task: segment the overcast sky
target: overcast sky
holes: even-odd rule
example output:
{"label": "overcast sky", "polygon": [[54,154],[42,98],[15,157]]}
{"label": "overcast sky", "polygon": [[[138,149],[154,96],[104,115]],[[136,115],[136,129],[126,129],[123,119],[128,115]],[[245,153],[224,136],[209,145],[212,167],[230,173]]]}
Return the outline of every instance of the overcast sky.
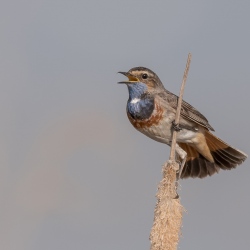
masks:
{"label": "overcast sky", "polygon": [[[135,66],[145,66],[156,72],[168,90],[178,94],[188,53],[191,52],[193,57],[185,92],[184,99],[204,114],[215,129],[215,134],[230,144],[249,154],[250,144],[249,128],[250,124],[249,108],[250,76],[250,14],[250,2],[246,0],[233,1],[227,0],[132,1],[110,0],[103,1],[55,0],[3,0],[0,9],[1,44],[0,69],[0,112],[1,116],[0,137],[0,250],[112,250],[130,250],[149,249],[150,245],[148,238],[151,230],[157,185],[161,179],[161,167],[169,155],[169,148],[138,133],[129,123],[125,111],[128,95],[126,87],[115,83],[124,79],[117,71],[126,71]],[[180,249],[224,250],[249,249],[250,200],[249,191],[250,166],[248,160],[233,171],[223,171],[211,178],[182,180],[180,194],[182,203],[187,211],[184,216]]]}

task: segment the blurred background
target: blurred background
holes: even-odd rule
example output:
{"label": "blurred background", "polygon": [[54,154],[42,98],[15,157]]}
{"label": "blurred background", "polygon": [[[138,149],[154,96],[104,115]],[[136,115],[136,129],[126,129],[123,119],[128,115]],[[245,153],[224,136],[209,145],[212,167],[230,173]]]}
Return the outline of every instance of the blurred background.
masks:
{"label": "blurred background", "polygon": [[[178,94],[188,53],[191,52],[193,56],[184,98],[206,116],[220,138],[249,154],[250,145],[249,126],[250,59],[249,0],[233,1],[224,0],[156,1],[108,0],[104,1],[52,0],[2,0],[0,11],[1,43],[0,72],[0,112],[1,116],[0,137],[0,250],[66,250],[70,249],[107,250],[149,249],[150,244],[148,239],[152,225],[157,186],[161,178],[161,167],[169,155],[169,147],[151,140],[136,131],[130,124],[126,116],[125,108],[128,95],[126,87],[115,84],[125,78],[117,71],[126,71],[135,66],[145,66],[156,72],[168,90]],[[180,194],[182,203],[187,211],[184,216],[180,249],[224,250],[249,249],[250,241],[249,233],[250,211],[249,183],[250,167],[248,161],[233,171],[223,171],[211,178],[182,180]]]}

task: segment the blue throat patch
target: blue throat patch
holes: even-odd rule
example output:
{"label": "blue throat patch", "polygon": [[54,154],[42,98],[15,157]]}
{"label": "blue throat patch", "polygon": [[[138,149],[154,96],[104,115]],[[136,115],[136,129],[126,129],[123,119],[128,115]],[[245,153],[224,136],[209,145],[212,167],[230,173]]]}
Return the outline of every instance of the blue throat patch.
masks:
{"label": "blue throat patch", "polygon": [[134,119],[142,120],[146,119],[150,117],[154,109],[154,99],[148,95],[146,94],[147,90],[147,86],[143,83],[139,82],[138,83],[128,84],[129,98],[127,104],[127,111],[131,116]]}

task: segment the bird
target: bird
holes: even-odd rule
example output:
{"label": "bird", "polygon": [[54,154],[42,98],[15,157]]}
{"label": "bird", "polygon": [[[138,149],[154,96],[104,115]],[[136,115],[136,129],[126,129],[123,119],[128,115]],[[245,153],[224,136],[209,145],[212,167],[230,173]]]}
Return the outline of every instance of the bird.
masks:
{"label": "bird", "polygon": [[205,116],[187,102],[182,101],[179,124],[174,124],[178,101],[178,96],[172,93],[166,89],[158,76],[150,69],[143,67],[135,67],[126,72],[117,72],[129,78],[125,81],[122,81],[117,83],[127,85],[129,96],[126,108],[128,119],[135,129],[152,139],[158,142],[171,146],[172,134],[174,130],[178,131],[176,141],[176,157],[184,163],[179,174],[179,178],[203,178],[218,173],[220,169],[227,170],[231,170],[245,161],[248,156],[243,152],[231,146],[213,134],[214,129],[209,123]]}

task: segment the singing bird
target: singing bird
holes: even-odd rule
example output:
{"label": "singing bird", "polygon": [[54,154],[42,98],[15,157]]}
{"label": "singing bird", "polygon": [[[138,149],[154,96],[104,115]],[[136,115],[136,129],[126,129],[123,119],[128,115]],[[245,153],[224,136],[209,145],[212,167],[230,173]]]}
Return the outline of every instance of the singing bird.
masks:
{"label": "singing bird", "polygon": [[178,100],[177,96],[165,89],[160,79],[152,70],[142,67],[135,67],[126,72],[118,72],[128,77],[127,81],[118,82],[127,85],[129,94],[129,98],[127,102],[127,116],[132,125],[139,131],[152,139],[170,146],[173,129],[178,130],[177,137],[176,152],[178,157],[186,164],[182,166],[180,178],[196,177],[201,178],[212,175],[221,169],[226,170],[230,170],[243,162],[248,157],[245,153],[237,149],[232,147],[214,135],[209,131],[214,131],[213,127],[209,124],[207,119],[191,105],[184,101],[182,103],[180,121],[178,125],[174,123]]}

